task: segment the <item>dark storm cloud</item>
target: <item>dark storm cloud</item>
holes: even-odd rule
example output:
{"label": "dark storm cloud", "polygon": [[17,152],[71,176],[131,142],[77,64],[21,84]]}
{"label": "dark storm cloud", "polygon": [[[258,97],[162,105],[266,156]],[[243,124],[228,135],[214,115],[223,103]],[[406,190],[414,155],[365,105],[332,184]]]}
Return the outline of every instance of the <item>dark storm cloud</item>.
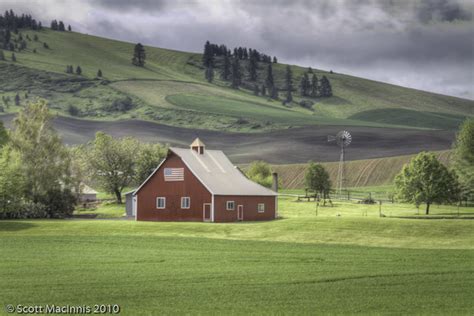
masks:
{"label": "dark storm cloud", "polygon": [[252,47],[278,57],[280,61],[350,74],[436,92],[470,98],[474,98],[473,65],[474,56],[473,45],[474,26],[472,15],[474,4],[471,0],[302,0],[298,1],[280,0],[192,0],[107,0],[85,0],[81,1],[65,0],[1,0],[0,9],[12,8],[41,17],[46,25],[52,18],[60,18],[81,32],[180,50],[201,52],[205,40],[232,46]]}

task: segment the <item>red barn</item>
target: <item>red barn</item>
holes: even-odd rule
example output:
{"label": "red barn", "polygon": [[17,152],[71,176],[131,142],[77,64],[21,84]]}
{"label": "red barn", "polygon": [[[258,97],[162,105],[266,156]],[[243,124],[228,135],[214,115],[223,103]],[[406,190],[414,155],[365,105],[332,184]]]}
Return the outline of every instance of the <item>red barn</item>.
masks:
{"label": "red barn", "polygon": [[189,149],[177,148],[170,148],[166,158],[133,194],[133,210],[136,220],[161,221],[199,221],[222,222],[268,220],[275,219],[277,212],[277,193],[250,180],[235,167],[222,151],[205,149],[205,145],[197,138],[191,145]]}

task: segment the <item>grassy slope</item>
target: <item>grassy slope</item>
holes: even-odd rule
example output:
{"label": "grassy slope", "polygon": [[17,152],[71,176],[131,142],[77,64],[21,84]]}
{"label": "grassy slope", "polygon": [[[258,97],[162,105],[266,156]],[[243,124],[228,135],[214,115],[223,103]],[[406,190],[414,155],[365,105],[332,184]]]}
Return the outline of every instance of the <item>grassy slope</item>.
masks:
{"label": "grassy slope", "polygon": [[[157,48],[147,47],[147,63],[145,69],[131,65],[130,58],[133,48],[132,44],[77,33],[45,31],[39,32],[40,42],[28,41],[28,50],[17,54],[17,64],[39,70],[64,74],[65,66],[69,64],[82,66],[84,78],[94,79],[99,67],[110,84],[103,86],[94,81],[93,87],[68,94],[73,100],[68,100],[68,95],[47,95],[52,103],[64,105],[57,108],[65,115],[66,104],[78,104],[86,117],[100,119],[137,118],[148,119],[168,124],[215,129],[232,125],[231,129],[254,130],[285,127],[289,125],[332,124],[377,126],[398,125],[433,128],[453,128],[466,116],[474,115],[474,107],[472,101],[414,90],[340,74],[333,74],[317,71],[319,77],[324,73],[333,83],[335,94],[333,98],[317,100],[313,112],[295,105],[291,108],[283,107],[280,102],[273,102],[261,97],[254,97],[250,91],[235,91],[226,87],[219,79],[212,85],[203,81],[203,72],[200,68],[200,55]],[[126,113],[107,113],[89,110],[108,103],[125,95],[133,96],[136,109]],[[419,114],[419,119],[414,122],[400,119],[406,112],[394,116],[392,108],[414,111],[440,112],[435,120],[431,115]],[[277,84],[282,87],[284,65],[276,64],[275,71]],[[305,68],[293,66],[296,85]],[[241,116],[250,122],[239,127],[232,127]],[[17,91],[13,88],[2,93],[13,96]],[[264,77],[265,67],[261,64],[260,77]],[[47,42],[51,49],[44,49],[41,42]],[[231,103],[236,104],[240,111],[236,113]],[[449,116],[448,124],[441,119]],[[24,31],[32,37],[33,31]],[[33,48],[37,48],[37,54],[32,53]],[[22,93],[25,87],[18,87]],[[7,111],[15,111],[14,106]],[[111,97],[103,98],[104,94]]]}
{"label": "grassy slope", "polygon": [[[346,174],[346,187],[358,187],[388,185],[392,184],[395,177],[400,171],[404,164],[408,163],[415,155],[400,156],[374,159],[348,161],[345,168]],[[290,164],[286,165],[272,165],[273,170],[278,173],[281,180],[283,188],[288,189],[300,189],[304,188],[304,176],[307,168],[307,164]],[[330,174],[332,183],[336,182],[338,167],[338,162],[321,163]],[[434,152],[439,160],[447,165],[450,161],[451,151]]]}
{"label": "grassy slope", "polygon": [[472,310],[474,278],[471,262],[474,258],[473,222],[466,220],[403,220],[376,217],[377,211],[369,208],[367,217],[360,217],[359,210],[346,207],[320,208],[320,216],[314,217],[314,203],[296,203],[281,198],[280,209],[284,219],[270,222],[230,224],[186,223],[163,223],[105,220],[50,221],[0,221],[0,250],[4,259],[0,263],[0,304],[120,304],[124,315],[144,315],[154,313],[223,313],[230,314],[257,313],[327,313],[467,314]]}

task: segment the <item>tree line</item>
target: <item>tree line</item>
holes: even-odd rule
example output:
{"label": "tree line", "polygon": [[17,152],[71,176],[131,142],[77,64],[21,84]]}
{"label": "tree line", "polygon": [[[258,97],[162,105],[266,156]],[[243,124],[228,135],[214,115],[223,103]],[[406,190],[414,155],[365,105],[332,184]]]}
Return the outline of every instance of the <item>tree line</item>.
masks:
{"label": "tree line", "polygon": [[122,202],[121,195],[125,187],[143,182],[165,156],[168,148],[159,144],[142,143],[131,137],[118,139],[99,131],[93,140],[84,145],[69,147],[64,145],[52,125],[53,116],[50,112],[45,101],[41,100],[34,103],[30,103],[20,110],[11,130],[7,131],[0,122],[0,218],[60,218],[72,215],[84,182],[97,184],[103,191],[113,194],[119,203]]}

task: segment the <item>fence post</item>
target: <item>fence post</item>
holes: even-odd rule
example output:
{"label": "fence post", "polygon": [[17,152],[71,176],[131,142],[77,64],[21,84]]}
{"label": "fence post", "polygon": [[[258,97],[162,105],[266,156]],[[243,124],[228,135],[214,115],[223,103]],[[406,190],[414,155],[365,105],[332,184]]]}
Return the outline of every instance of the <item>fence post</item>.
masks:
{"label": "fence post", "polygon": [[382,217],[382,202],[383,201],[379,200],[379,217]]}
{"label": "fence post", "polygon": [[317,200],[316,207],[316,216],[318,216],[319,200],[318,202]]}

